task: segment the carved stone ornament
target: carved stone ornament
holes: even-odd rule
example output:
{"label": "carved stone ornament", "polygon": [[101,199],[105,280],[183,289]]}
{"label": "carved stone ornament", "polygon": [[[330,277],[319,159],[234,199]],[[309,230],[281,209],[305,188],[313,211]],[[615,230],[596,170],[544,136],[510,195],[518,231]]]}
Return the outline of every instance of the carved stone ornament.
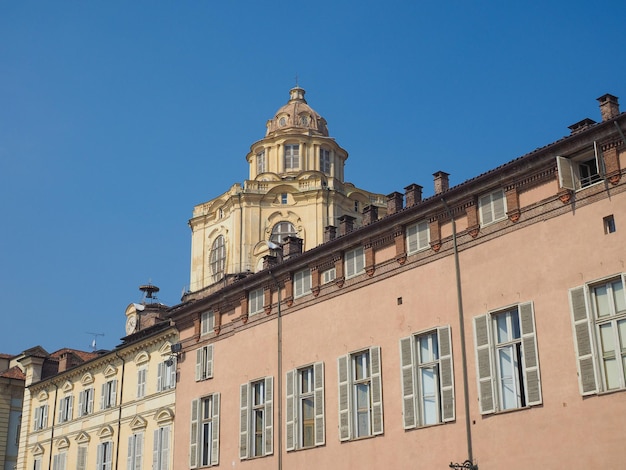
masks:
{"label": "carved stone ornament", "polygon": [[565,204],[569,203],[571,199],[572,195],[572,190],[568,189],[563,189],[559,191],[558,196],[562,203]]}
{"label": "carved stone ornament", "polygon": [[514,209],[512,210],[507,212],[507,215],[509,219],[510,220],[514,223],[518,222],[520,218],[521,214],[521,211],[518,209]]}
{"label": "carved stone ornament", "polygon": [[401,255],[396,256],[396,262],[401,265],[403,265],[405,264],[407,260],[407,256],[406,253],[399,254]]}
{"label": "carved stone ornament", "polygon": [[478,236],[480,229],[480,225],[477,224],[470,227],[468,227],[468,231],[469,235],[473,238],[475,238]]}
{"label": "carved stone ornament", "polygon": [[214,327],[214,333],[215,335],[219,335],[219,334],[221,330],[221,325],[218,325]]}
{"label": "carved stone ornament", "polygon": [[441,242],[431,242],[430,244],[432,249],[436,252],[438,252],[441,248]]}
{"label": "carved stone ornament", "polygon": [[247,314],[242,314],[240,317],[241,320],[243,324],[246,324],[248,320],[248,314],[246,313]]}
{"label": "carved stone ornament", "polygon": [[368,277],[372,277],[373,276],[375,271],[375,267],[373,266],[371,266],[366,268],[366,273]]}
{"label": "carved stone ornament", "polygon": [[618,184],[621,178],[621,173],[619,170],[606,176],[611,184],[616,185]]}
{"label": "carved stone ornament", "polygon": [[319,295],[320,291],[320,287],[315,287],[311,289],[313,296],[316,297]]}
{"label": "carved stone ornament", "polygon": [[335,283],[339,288],[343,287],[345,280],[344,276],[336,279]]}
{"label": "carved stone ornament", "polygon": [[293,304],[293,297],[290,297],[286,299],[286,303],[287,307],[291,307]]}

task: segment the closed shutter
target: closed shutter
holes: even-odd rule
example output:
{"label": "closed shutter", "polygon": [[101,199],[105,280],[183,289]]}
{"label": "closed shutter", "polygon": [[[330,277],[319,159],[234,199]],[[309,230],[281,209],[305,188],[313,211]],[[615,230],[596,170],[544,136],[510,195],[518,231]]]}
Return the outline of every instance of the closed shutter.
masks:
{"label": "closed shutter", "polygon": [[105,463],[104,470],[111,470],[112,464],[112,442],[110,442],[106,445],[104,457],[105,459]]}
{"label": "closed shutter", "polygon": [[428,224],[427,222],[423,222],[418,225],[418,236],[419,244],[418,248],[421,249],[425,248],[429,246],[429,229]]}
{"label": "closed shutter", "polygon": [[400,354],[401,376],[402,393],[403,425],[404,429],[410,429],[416,427],[415,386],[415,370],[413,361],[414,355],[414,339],[412,336],[400,339]]}
{"label": "closed shutter", "polygon": [[493,210],[494,220],[498,220],[503,219],[506,215],[506,200],[504,194],[504,192],[500,190],[492,194],[493,204]]}
{"label": "closed shutter", "polygon": [[77,465],[76,469],[79,470],[86,470],[87,466],[86,467],[87,461],[87,447],[83,445],[78,446],[77,461]]}
{"label": "closed shutter", "polygon": [[43,406],[42,411],[42,419],[41,417],[42,428],[46,428],[47,426],[48,410],[48,406],[47,404]]}
{"label": "closed shutter", "polygon": [[365,262],[363,248],[359,248],[356,252],[356,273],[354,274],[357,274],[363,271]]}
{"label": "closed shutter", "polygon": [[481,218],[481,224],[484,225],[491,223],[494,219],[491,204],[491,195],[487,195],[480,198],[479,203]]}
{"label": "closed shutter", "polygon": [[289,451],[295,450],[296,446],[295,438],[296,424],[296,418],[295,414],[296,406],[295,388],[296,388],[295,378],[297,375],[297,370],[289,370],[286,375],[286,450]]}
{"label": "closed shutter", "polygon": [[273,452],[273,377],[267,377],[265,380],[265,401],[264,405],[265,423],[265,444],[264,455],[271,455]]}
{"label": "closed shutter", "polygon": [[85,391],[81,391],[80,393],[79,391],[79,405],[78,403],[79,409],[78,416],[80,417],[83,415],[85,395]]}
{"label": "closed shutter", "polygon": [[169,368],[167,366],[164,370],[166,373],[169,369],[169,383],[167,388],[171,389],[176,387],[176,359],[172,358],[172,360],[171,358],[172,364]]}
{"label": "closed shutter", "polygon": [[479,400],[481,414],[491,413],[495,412],[495,408],[493,384],[493,370],[491,352],[490,317],[489,315],[474,317],[474,333],[475,337]]}
{"label": "closed shutter", "polygon": [[93,402],[95,393],[95,389],[93,387],[89,389],[88,398],[87,411],[88,413],[92,413],[93,411]]}
{"label": "closed shutter", "polygon": [[113,379],[115,380],[112,380],[111,389],[111,406],[116,406],[116,397],[117,383],[117,379]]}
{"label": "closed shutter", "polygon": [[406,228],[406,246],[408,253],[412,253],[418,250],[419,246],[418,238],[419,236],[419,229],[418,225],[413,225]]}
{"label": "closed shutter", "polygon": [[211,455],[211,465],[219,465],[219,439],[220,417],[220,393],[215,393],[212,397],[212,405],[213,413],[212,417],[211,436],[211,444],[212,448]]}
{"label": "closed shutter", "polygon": [[170,426],[166,426],[162,428],[161,439],[161,449],[160,466],[160,470],[169,470],[170,433]]}
{"label": "closed shutter", "polygon": [[203,379],[203,348],[200,348],[196,350],[196,355],[195,376],[195,381],[199,381]]}
{"label": "closed shutter", "polygon": [[164,363],[162,362],[157,365],[157,391],[162,391],[164,388],[163,383],[164,385],[164,369],[166,368]]}
{"label": "closed shutter", "polygon": [[134,440],[134,436],[130,436],[128,439],[127,461],[127,469],[130,470],[138,470],[137,468],[133,466],[133,458]]}
{"label": "closed shutter", "polygon": [[64,406],[66,402],[65,399],[61,399],[59,402],[58,415],[58,423],[63,423],[64,419],[64,415],[63,410],[64,412]]}
{"label": "closed shutter", "polygon": [[190,449],[189,454],[190,458],[189,463],[190,468],[198,468],[198,455],[199,421],[199,416],[201,412],[200,408],[201,406],[201,400],[194,399],[191,404],[191,415],[190,438]]}
{"label": "closed shutter", "polygon": [[33,428],[34,430],[38,430],[39,426],[41,421],[40,422],[41,411],[41,407],[39,407],[35,409],[34,419],[33,424]]}
{"label": "closed shutter", "polygon": [[349,355],[338,357],[338,392],[339,398],[338,402],[339,406],[339,435],[340,441],[345,441],[350,439],[351,435],[350,403],[349,382]]}
{"label": "closed shutter", "polygon": [[593,345],[592,332],[593,323],[591,313],[587,308],[587,292],[585,286],[581,286],[569,290],[571,312],[572,316],[574,339],[577,361],[579,385],[580,391],[583,396],[598,393],[598,384],[597,377],[598,375],[595,349]]}
{"label": "closed shutter", "polygon": [[135,445],[135,465],[134,470],[142,470],[142,462],[143,442],[143,438],[144,434],[139,432],[136,436]]}
{"label": "closed shutter", "polygon": [[575,182],[574,169],[571,160],[557,155],[556,159],[559,181],[559,186],[566,189],[575,190]]}
{"label": "closed shutter", "polygon": [[159,429],[158,429],[154,431],[153,436],[154,436],[153,441],[153,457],[152,470],[161,470],[161,468],[159,464],[160,448],[159,443]]}
{"label": "closed shutter", "polygon": [[212,378],[213,376],[213,350],[214,346],[215,345],[211,344],[207,346],[206,347],[206,365],[203,372],[204,376],[204,378]]}
{"label": "closed shutter", "polygon": [[73,396],[70,396],[69,398],[69,402],[67,419],[70,420],[73,418]]}
{"label": "closed shutter", "polygon": [[248,410],[249,393],[248,392],[249,384],[242,384],[240,388],[240,459],[247,459],[248,457],[249,444],[248,431],[249,427]]}
{"label": "closed shutter", "polygon": [[382,389],[381,364],[381,358],[380,347],[375,347],[370,348],[371,374],[372,411],[372,434],[377,435],[382,434],[384,430],[383,423],[383,412]]}
{"label": "closed shutter", "polygon": [[452,349],[451,330],[449,326],[438,328],[437,332],[438,336],[439,351],[440,357],[440,380],[441,390],[442,412],[442,422],[450,422],[455,420],[455,410],[454,379]]}
{"label": "closed shutter", "polygon": [[521,333],[524,367],[524,374],[526,386],[526,405],[532,405],[542,404],[541,384],[540,375],[538,353],[534,315],[533,302],[519,304]]}
{"label": "closed shutter", "polygon": [[314,402],[315,424],[315,445],[317,446],[325,444],[325,426],[324,381],[324,366],[323,362],[318,362],[314,364]]}
{"label": "closed shutter", "polygon": [[598,148],[597,141],[594,141],[594,152],[596,163],[596,167],[598,171],[599,177],[604,178],[606,174],[606,170],[605,163],[603,155],[602,150]]}
{"label": "closed shutter", "polygon": [[104,444],[99,444],[97,447],[97,470],[102,470],[104,463]]}

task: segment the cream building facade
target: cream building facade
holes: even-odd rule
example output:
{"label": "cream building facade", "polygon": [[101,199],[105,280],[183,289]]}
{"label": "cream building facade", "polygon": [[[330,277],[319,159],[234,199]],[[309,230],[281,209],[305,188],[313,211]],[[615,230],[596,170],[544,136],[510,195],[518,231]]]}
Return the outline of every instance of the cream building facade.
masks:
{"label": "cream building facade", "polygon": [[25,376],[17,361],[17,357],[6,354],[0,354],[0,469],[5,470],[14,470],[17,464],[17,459],[19,444],[19,439],[25,381]]}
{"label": "cream building facade", "polygon": [[178,333],[163,316],[167,308],[159,304],[131,304],[126,311],[126,336],[115,350],[89,353],[67,349],[51,354],[38,347],[24,352],[20,360],[24,368],[26,377],[26,394],[23,408],[18,469],[86,470],[139,469],[169,470],[174,468],[172,451],[176,378],[176,356],[172,352],[172,345],[177,343]]}
{"label": "cream building facade", "polygon": [[341,216],[352,217],[355,226],[361,226],[363,207],[376,206],[383,213],[386,207],[384,197],[356,187],[344,180],[344,169],[348,154],[329,134],[326,121],[307,104],[304,88],[296,87],[290,91],[290,99],[267,123],[265,137],[252,145],[246,159],[249,165],[249,178],[242,184],[235,184],[227,192],[194,208],[192,218],[189,222],[192,233],[192,253],[190,291],[194,292],[241,274],[256,272],[262,268],[262,258],[269,253],[271,247],[280,245],[287,236],[295,236],[302,240],[304,251],[318,246],[332,235],[325,233],[326,228],[338,225]]}

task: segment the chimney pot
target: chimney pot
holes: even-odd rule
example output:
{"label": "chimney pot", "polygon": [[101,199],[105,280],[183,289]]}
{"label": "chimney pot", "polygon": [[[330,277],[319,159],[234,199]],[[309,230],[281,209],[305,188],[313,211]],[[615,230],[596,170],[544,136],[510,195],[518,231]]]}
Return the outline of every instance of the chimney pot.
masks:
{"label": "chimney pot", "polygon": [[402,210],[403,206],[403,195],[397,191],[387,195],[387,215],[391,215]]}
{"label": "chimney pot", "polygon": [[332,240],[336,238],[336,232],[337,228],[335,226],[329,225],[324,228],[324,242],[327,242]]}
{"label": "chimney pot", "polygon": [[343,215],[339,218],[340,224],[340,228],[339,232],[340,236],[346,235],[347,234],[353,231],[354,225],[355,217],[354,217],[347,215]]}
{"label": "chimney pot", "polygon": [[439,171],[433,174],[434,178],[434,189],[435,195],[441,194],[449,189],[449,174],[443,171]]}
{"label": "chimney pot", "polygon": [[368,225],[378,220],[378,207],[371,205],[367,205],[363,210],[363,225]]}
{"label": "chimney pot", "polygon": [[422,198],[422,193],[423,187],[419,185],[415,184],[411,184],[405,188],[405,193],[406,207],[410,207],[415,205],[420,202],[421,202]]}
{"label": "chimney pot", "polygon": [[283,254],[283,259],[286,260],[291,257],[296,256],[302,254],[303,243],[303,239],[299,238],[295,236],[287,236],[282,246]]}

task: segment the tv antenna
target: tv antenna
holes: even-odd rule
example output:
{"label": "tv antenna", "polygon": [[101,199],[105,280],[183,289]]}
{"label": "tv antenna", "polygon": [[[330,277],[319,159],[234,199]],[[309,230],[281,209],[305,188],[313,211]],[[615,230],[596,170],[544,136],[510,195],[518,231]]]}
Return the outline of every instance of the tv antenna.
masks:
{"label": "tv antenna", "polygon": [[93,339],[91,343],[91,347],[95,353],[96,349],[97,351],[97,337],[100,336],[104,336],[104,334],[102,333],[86,332],[86,334],[93,335],[94,338]]}

